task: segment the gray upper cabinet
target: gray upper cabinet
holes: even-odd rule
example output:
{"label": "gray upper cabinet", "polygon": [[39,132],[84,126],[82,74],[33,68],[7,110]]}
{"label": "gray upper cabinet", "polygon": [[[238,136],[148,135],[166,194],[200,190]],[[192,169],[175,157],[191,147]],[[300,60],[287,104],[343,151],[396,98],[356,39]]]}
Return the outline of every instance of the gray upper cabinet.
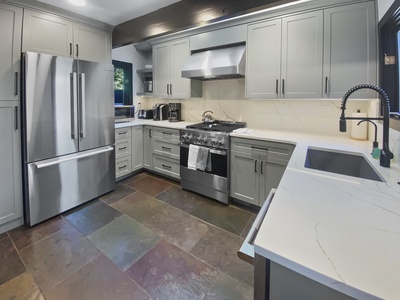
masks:
{"label": "gray upper cabinet", "polygon": [[280,93],[280,79],[281,57],[281,19],[278,19],[250,25],[248,27],[246,78],[246,98],[254,98],[273,99],[279,97]]}
{"label": "gray upper cabinet", "polygon": [[111,35],[110,33],[91,26],[75,22],[53,15],[36,11],[25,9],[24,13],[23,28],[23,37],[22,50],[49,54],[53,55],[77,58],[90,61],[111,63]]}
{"label": "gray upper cabinet", "polygon": [[181,77],[181,72],[190,55],[189,39],[185,38],[155,45],[153,47],[153,83],[154,87],[153,89],[155,96],[165,98],[182,98],[197,97],[201,96],[201,82]]}
{"label": "gray upper cabinet", "polygon": [[306,13],[282,19],[282,57],[281,80],[281,98],[322,98],[322,86],[321,82],[322,74],[323,33],[323,11],[316,11],[314,12]]}
{"label": "gray upper cabinet", "polygon": [[0,149],[0,208],[0,233],[7,230],[22,224],[22,191],[21,182],[22,178],[21,171],[21,151],[19,114],[19,101],[5,101],[0,103],[0,134],[1,138]]}
{"label": "gray upper cabinet", "polygon": [[246,85],[246,97],[267,99],[282,98],[322,98],[322,62],[323,40],[323,11],[316,11],[292,16],[280,19],[270,20],[248,26]]}
{"label": "gray upper cabinet", "polygon": [[[352,87],[358,84],[364,83],[377,84],[376,26],[374,2],[365,2],[356,4],[337,7],[324,10],[324,98],[340,98]],[[364,90],[356,92],[351,96],[354,98],[363,98],[374,97],[374,93]]]}
{"label": "gray upper cabinet", "polygon": [[19,73],[20,67],[21,45],[22,8],[20,8],[1,3],[0,4],[0,40],[2,41],[0,47],[0,93],[0,100],[19,100]]}

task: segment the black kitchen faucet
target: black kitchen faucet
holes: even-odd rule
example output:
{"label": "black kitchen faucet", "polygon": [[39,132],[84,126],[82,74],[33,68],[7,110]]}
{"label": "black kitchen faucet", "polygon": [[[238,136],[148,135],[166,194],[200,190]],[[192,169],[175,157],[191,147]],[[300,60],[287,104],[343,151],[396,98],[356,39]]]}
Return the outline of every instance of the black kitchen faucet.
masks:
{"label": "black kitchen faucet", "polygon": [[[384,90],[379,87],[369,84],[361,84],[352,88],[347,92],[345,94],[342,99],[341,108],[342,112],[340,118],[340,132],[346,132],[346,120],[383,120],[383,142],[382,149],[380,157],[380,166],[386,167],[390,167],[390,160],[394,157],[392,152],[390,152],[389,147],[389,120],[390,104],[388,96]],[[383,110],[383,117],[377,118],[369,118],[345,117],[346,102],[351,94],[360,89],[369,89],[373,90],[377,92],[381,95],[381,106]]]}

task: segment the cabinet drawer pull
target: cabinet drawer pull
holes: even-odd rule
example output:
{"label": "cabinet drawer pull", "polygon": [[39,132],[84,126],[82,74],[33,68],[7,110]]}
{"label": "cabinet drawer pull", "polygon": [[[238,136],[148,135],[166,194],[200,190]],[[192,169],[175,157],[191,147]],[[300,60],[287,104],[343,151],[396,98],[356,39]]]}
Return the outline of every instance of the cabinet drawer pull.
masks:
{"label": "cabinet drawer pull", "polygon": [[149,136],[151,139],[152,135],[152,129],[149,129]]}
{"label": "cabinet drawer pull", "polygon": [[162,146],[163,151],[164,150],[170,151],[173,149],[171,148]]}
{"label": "cabinet drawer pull", "polygon": [[280,80],[276,79],[276,94],[278,95],[279,90],[278,92],[278,89],[279,81]]}
{"label": "cabinet drawer pull", "polygon": [[14,85],[15,83],[14,90],[14,95],[17,96],[18,94],[18,72],[15,72],[15,80]]}
{"label": "cabinet drawer pull", "polygon": [[15,118],[15,122],[14,127],[15,125],[15,130],[18,130],[18,108],[16,105],[14,109]]}
{"label": "cabinet drawer pull", "polygon": [[76,45],[76,57],[80,56],[79,55],[79,47],[77,43]]}
{"label": "cabinet drawer pull", "polygon": [[127,132],[119,132],[118,135],[123,135],[127,134]]}
{"label": "cabinet drawer pull", "polygon": [[261,161],[260,169],[260,173],[263,174],[263,161]]}
{"label": "cabinet drawer pull", "polygon": [[161,132],[164,134],[168,135],[172,135],[172,133],[170,132]]}
{"label": "cabinet drawer pull", "polygon": [[328,92],[328,77],[325,77],[325,94],[329,93]]}
{"label": "cabinet drawer pull", "polygon": [[127,167],[127,165],[126,165],[119,167],[119,170],[123,169]]}
{"label": "cabinet drawer pull", "polygon": [[172,84],[170,84],[170,93],[172,96]]}
{"label": "cabinet drawer pull", "polygon": [[257,173],[257,164],[258,160],[255,160],[255,173]]}
{"label": "cabinet drawer pull", "polygon": [[285,94],[285,81],[286,80],[282,79],[282,94]]}
{"label": "cabinet drawer pull", "polygon": [[126,147],[123,147],[119,148],[119,150],[124,150],[128,148]]}
{"label": "cabinet drawer pull", "polygon": [[72,55],[72,43],[69,43],[69,47],[70,49],[69,54],[71,58]]}
{"label": "cabinet drawer pull", "polygon": [[251,146],[252,149],[254,149],[268,151],[268,148],[257,147],[255,146]]}
{"label": "cabinet drawer pull", "polygon": [[171,169],[173,167],[163,164],[162,163],[162,167],[165,168]]}
{"label": "cabinet drawer pull", "polygon": [[169,89],[169,84],[167,84],[167,95],[169,95],[170,94]]}

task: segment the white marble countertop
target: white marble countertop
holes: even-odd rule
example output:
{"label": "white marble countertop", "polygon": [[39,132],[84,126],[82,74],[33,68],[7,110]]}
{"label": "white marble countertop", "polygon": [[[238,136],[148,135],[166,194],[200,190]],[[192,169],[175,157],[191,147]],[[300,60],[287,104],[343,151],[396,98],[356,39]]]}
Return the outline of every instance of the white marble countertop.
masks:
{"label": "white marble countertop", "polygon": [[155,121],[151,119],[131,119],[130,121],[126,122],[119,123],[115,123],[115,129],[120,128],[136,126],[145,125],[157,126],[161,127],[177,129],[185,128],[188,125],[193,124],[192,122],[188,122],[182,121],[178,122],[160,121]]}
{"label": "white marble countertop", "polygon": [[[400,187],[397,183],[400,179],[400,167],[392,162],[392,168],[379,167],[379,161],[371,157],[372,142],[368,141],[363,142],[343,138],[249,129],[247,133],[232,133],[231,136],[292,143],[296,146],[270,207],[255,241],[255,252],[316,281],[358,299],[400,299]],[[304,168],[306,154],[308,147],[325,148],[362,153],[387,182],[378,182]]]}

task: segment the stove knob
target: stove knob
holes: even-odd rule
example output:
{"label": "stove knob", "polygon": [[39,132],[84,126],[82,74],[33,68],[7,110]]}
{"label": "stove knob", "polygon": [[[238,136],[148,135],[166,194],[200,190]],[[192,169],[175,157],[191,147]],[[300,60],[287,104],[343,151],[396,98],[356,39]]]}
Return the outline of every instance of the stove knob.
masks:
{"label": "stove knob", "polygon": [[197,137],[195,138],[196,142],[200,143],[200,137]]}
{"label": "stove knob", "polygon": [[188,134],[186,138],[186,139],[189,143],[192,139],[192,134]]}
{"label": "stove knob", "polygon": [[203,137],[202,139],[201,137],[201,142],[202,144],[206,144],[208,139],[206,138],[208,137]]}
{"label": "stove knob", "polygon": [[220,140],[219,142],[218,140],[218,144],[221,148],[225,143],[224,140]]}
{"label": "stove knob", "polygon": [[181,140],[185,141],[187,137],[187,134],[183,134],[182,136],[181,134]]}
{"label": "stove knob", "polygon": [[218,143],[219,142],[215,139],[211,139],[213,140],[211,142],[212,146],[216,147]]}

